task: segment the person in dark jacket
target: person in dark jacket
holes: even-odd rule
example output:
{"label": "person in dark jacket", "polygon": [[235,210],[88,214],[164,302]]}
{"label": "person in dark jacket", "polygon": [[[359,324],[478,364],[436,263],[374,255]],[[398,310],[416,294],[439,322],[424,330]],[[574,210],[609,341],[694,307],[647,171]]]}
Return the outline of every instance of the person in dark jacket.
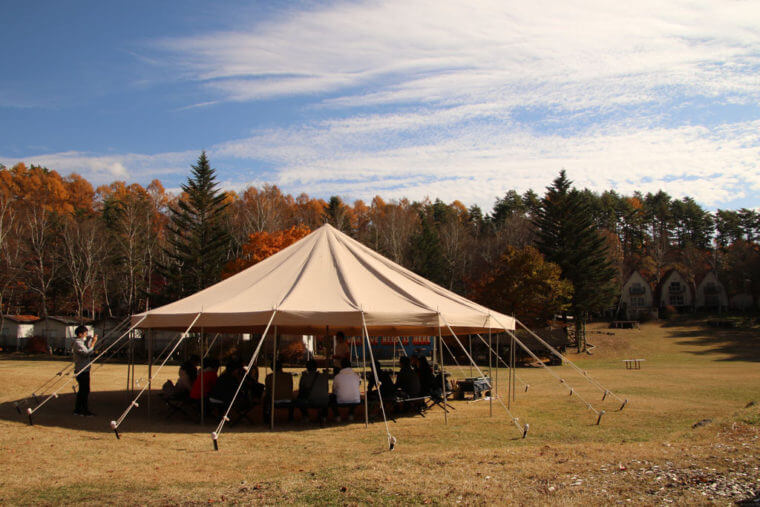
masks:
{"label": "person in dark jacket", "polygon": [[86,326],[80,325],[75,330],[76,338],[72,344],[72,350],[75,375],[78,385],[75,404],[74,414],[81,416],[93,416],[88,407],[88,398],[90,391],[90,365],[94,351],[95,345],[98,340],[98,336],[87,337],[88,330]]}
{"label": "person in dark jacket", "polygon": [[407,355],[400,358],[400,369],[397,375],[396,384],[396,388],[402,391],[409,398],[420,396],[420,381],[418,375],[412,368],[410,359]]}

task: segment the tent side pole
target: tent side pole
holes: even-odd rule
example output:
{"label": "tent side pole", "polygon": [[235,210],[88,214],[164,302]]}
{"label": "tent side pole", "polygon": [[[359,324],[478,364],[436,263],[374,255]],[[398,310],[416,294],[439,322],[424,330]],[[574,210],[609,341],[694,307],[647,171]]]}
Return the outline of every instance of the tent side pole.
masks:
{"label": "tent side pole", "polygon": [[367,333],[367,339],[362,341],[362,366],[363,372],[362,372],[364,387],[364,402],[365,428],[368,428],[368,388],[366,373],[366,353],[367,341],[370,339]]}
{"label": "tent side pole", "polygon": [[493,382],[493,368],[492,359],[493,355],[492,350],[492,334],[489,326],[489,338],[488,336],[489,353],[488,357],[489,361],[489,415],[491,418],[493,415],[493,399],[494,395]]}
{"label": "tent side pole", "polygon": [[131,393],[130,388],[130,380],[131,366],[133,347],[133,339],[132,341],[133,336],[131,333],[129,338],[130,342],[127,351],[127,366],[126,389],[127,393]]}
{"label": "tent side pole", "polygon": [[396,342],[394,339],[393,344],[393,352],[392,369],[392,373],[395,374],[396,366]]}
{"label": "tent side pole", "polygon": [[270,431],[274,430],[275,409],[276,365],[277,334],[277,326],[275,326],[273,338],[272,365],[272,377],[270,399]]}
{"label": "tent side pole", "polygon": [[201,328],[201,381],[200,385],[201,391],[200,399],[201,413],[200,419],[202,427],[205,423],[205,391],[204,393],[205,382],[204,359],[206,355],[206,340],[205,333],[203,328]]}
{"label": "tent side pole", "polygon": [[514,387],[513,373],[514,365],[513,361],[514,347],[514,341],[515,340],[511,339],[508,360],[509,364],[508,379],[508,401],[508,408],[511,408],[512,394],[514,390],[515,386]]}
{"label": "tent side pole", "polygon": [[[495,375],[495,382],[494,380],[495,386],[496,396],[499,397],[499,366],[498,359],[495,359],[495,364],[496,368]],[[496,354],[496,358],[500,357],[499,354],[499,343],[500,333],[496,333],[496,346],[495,350]]]}
{"label": "tent side pole", "polygon": [[509,394],[512,396],[512,401],[516,401],[517,381],[515,369],[515,365],[517,357],[517,352],[514,347],[510,347],[509,354],[509,372],[512,379],[512,389]]}
{"label": "tent side pole", "polygon": [[516,354],[517,348],[513,346],[512,358],[512,362],[511,371],[513,379],[512,381],[513,385],[512,390],[512,395],[513,401],[516,401],[516,390],[517,384],[516,386],[517,381],[516,374]]}
{"label": "tent side pole", "polygon": [[[430,338],[432,343],[432,366],[434,370],[436,365],[438,356],[437,351],[437,345],[436,341],[435,336],[431,336]],[[440,325],[439,327],[439,337],[440,335]]]}
{"label": "tent side pole", "polygon": [[440,326],[439,324],[438,333],[438,338],[439,344],[438,348],[440,353],[440,364],[439,371],[441,378],[441,383],[442,391],[441,395],[442,399],[442,406],[444,414],[444,424],[447,425],[448,423],[448,416],[447,401],[445,381],[444,366],[442,335]]}
{"label": "tent side pole", "polygon": [[[474,357],[472,355],[472,334],[468,335],[469,341],[469,353],[470,357]],[[470,363],[470,370],[469,377],[472,378],[473,376],[472,363]]]}
{"label": "tent side pole", "polygon": [[149,358],[148,371],[148,392],[147,401],[148,415],[148,419],[150,422],[151,406],[152,382],[153,349],[153,330],[151,329],[148,336],[148,354]]}

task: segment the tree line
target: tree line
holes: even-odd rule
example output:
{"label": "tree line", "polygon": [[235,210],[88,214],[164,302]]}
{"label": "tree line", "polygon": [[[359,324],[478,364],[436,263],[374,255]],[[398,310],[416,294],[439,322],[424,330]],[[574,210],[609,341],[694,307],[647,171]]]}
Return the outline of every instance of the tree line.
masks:
{"label": "tree line", "polygon": [[535,325],[564,310],[583,319],[613,306],[623,280],[635,268],[657,284],[669,269],[678,269],[691,281],[710,270],[716,271],[730,293],[760,293],[760,215],[750,209],[707,211],[691,198],[676,199],[664,192],[622,195],[610,190],[600,193],[574,187],[563,170],[543,193],[506,191],[488,211],[456,201],[396,199],[346,202],[336,195],[328,200],[285,194],[275,185],[252,186],[239,193],[221,191],[206,154],[202,153],[178,195],[169,194],[157,179],[145,187],[118,181],[95,188],[76,173],[63,177],[54,170],[22,164],[0,168],[0,307],[3,313],[64,314],[87,318],[127,315],[183,297],[236,272],[328,222],[388,258],[445,287],[505,313],[513,313]]}

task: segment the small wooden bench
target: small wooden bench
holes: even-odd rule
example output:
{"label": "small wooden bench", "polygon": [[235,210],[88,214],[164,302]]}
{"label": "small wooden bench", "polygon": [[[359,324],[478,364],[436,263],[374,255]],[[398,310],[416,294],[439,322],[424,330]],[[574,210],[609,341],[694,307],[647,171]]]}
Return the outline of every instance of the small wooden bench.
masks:
{"label": "small wooden bench", "polygon": [[625,359],[623,361],[627,370],[640,370],[641,368],[641,362],[645,361],[645,359]]}

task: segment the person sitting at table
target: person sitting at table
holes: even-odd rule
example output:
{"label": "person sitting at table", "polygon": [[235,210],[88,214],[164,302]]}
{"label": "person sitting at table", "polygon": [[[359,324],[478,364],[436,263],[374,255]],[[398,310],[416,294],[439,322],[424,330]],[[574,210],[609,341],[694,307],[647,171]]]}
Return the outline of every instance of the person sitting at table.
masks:
{"label": "person sitting at table", "polygon": [[402,391],[404,396],[410,398],[418,397],[420,394],[420,381],[418,375],[412,368],[410,359],[407,355],[400,358],[400,369],[398,373],[395,386],[397,389]]}
{"label": "person sitting at table", "polygon": [[264,416],[266,421],[271,415],[272,393],[272,383],[274,379],[274,401],[279,404],[292,402],[293,396],[293,378],[291,374],[284,372],[281,362],[277,361],[274,366],[274,372],[267,375],[265,379],[265,393],[263,402]]}
{"label": "person sitting at table", "polygon": [[257,404],[261,402],[265,391],[265,385],[259,382],[259,366],[253,365],[250,369],[245,379],[245,386],[246,396],[251,404]]}
{"label": "person sitting at table", "polygon": [[327,414],[327,409],[329,402],[329,380],[326,374],[318,372],[317,368],[317,364],[315,360],[311,359],[306,362],[306,371],[303,372],[299,381],[299,388],[298,395],[290,409],[290,417],[292,420],[294,408],[297,406],[301,412],[303,421],[308,420],[308,408],[320,408],[320,421],[323,422]]}
{"label": "person sitting at table", "polygon": [[[375,371],[380,384],[380,393],[383,399],[389,399],[394,395],[396,388],[393,382],[390,374],[387,370],[383,370],[378,359],[376,359],[374,364],[375,366]],[[370,397],[376,399],[378,398],[378,392],[374,373],[369,371],[368,388],[370,393]]]}
{"label": "person sitting at table", "polygon": [[[361,397],[360,388],[361,378],[352,370],[350,359],[346,357],[341,359],[341,369],[337,375],[333,378],[333,411],[337,419],[341,419],[337,407],[341,405],[356,405],[361,403]],[[353,414],[349,413],[349,420],[353,420]]]}
{"label": "person sitting at table", "polygon": [[[220,376],[209,394],[210,397],[219,402],[225,407],[231,402],[243,380],[244,372],[242,364],[238,361],[234,359],[227,363],[224,373]],[[247,399],[244,393],[239,393],[236,403],[239,404],[246,402]],[[240,386],[242,391],[244,386]]]}
{"label": "person sitting at table", "polygon": [[426,358],[422,353],[417,358],[417,372],[420,382],[420,394],[424,396],[430,395],[431,391],[434,386],[434,378],[433,371]]}
{"label": "person sitting at table", "polygon": [[207,398],[214,387],[218,379],[218,375],[217,371],[219,367],[219,360],[215,358],[208,358],[205,362],[203,370],[197,377],[194,382],[190,392],[190,398],[194,400],[200,400],[202,396]]}
{"label": "person sitting at table", "polygon": [[179,368],[178,378],[175,384],[170,380],[166,381],[162,388],[162,396],[170,398],[179,399],[188,397],[198,374],[197,369],[192,359],[182,362]]}

